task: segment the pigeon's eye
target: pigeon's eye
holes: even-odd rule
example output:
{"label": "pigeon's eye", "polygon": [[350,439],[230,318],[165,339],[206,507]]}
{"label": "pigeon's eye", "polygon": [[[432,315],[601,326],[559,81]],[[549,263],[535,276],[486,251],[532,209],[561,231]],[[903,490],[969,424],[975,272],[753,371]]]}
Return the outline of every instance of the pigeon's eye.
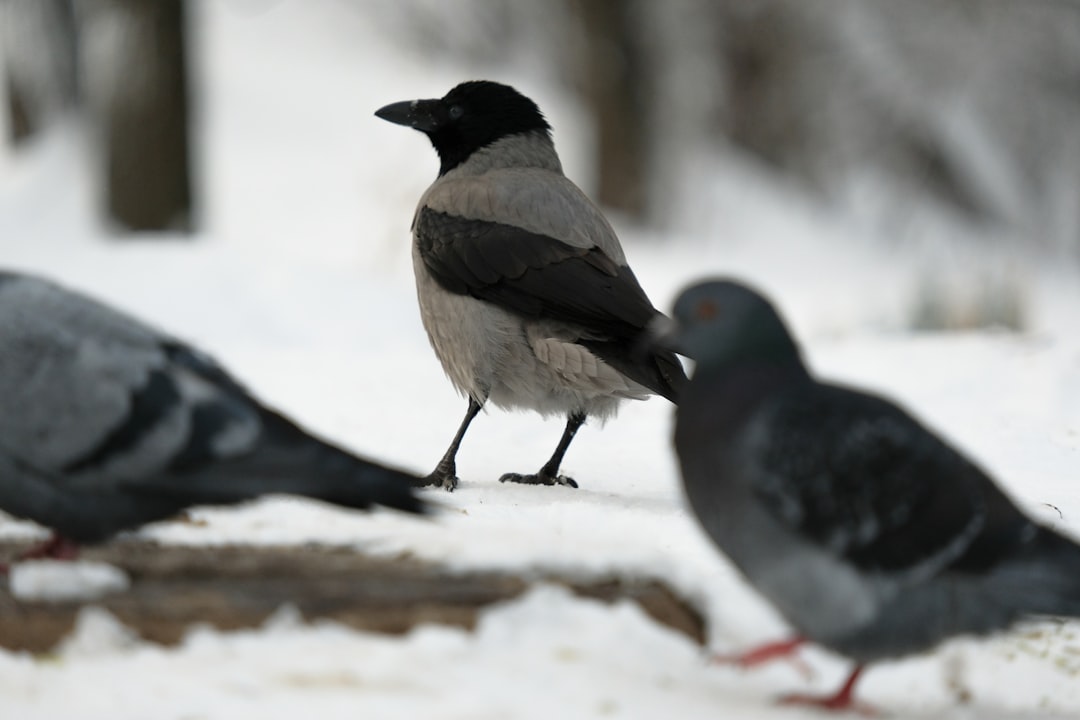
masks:
{"label": "pigeon's eye", "polygon": [[454,105],[449,108],[449,116],[452,120],[456,120],[461,118],[464,114],[464,109],[459,105]]}
{"label": "pigeon's eye", "polygon": [[720,308],[716,302],[710,299],[706,299],[699,301],[695,307],[695,314],[698,320],[705,321],[709,321],[715,319],[720,313]]}

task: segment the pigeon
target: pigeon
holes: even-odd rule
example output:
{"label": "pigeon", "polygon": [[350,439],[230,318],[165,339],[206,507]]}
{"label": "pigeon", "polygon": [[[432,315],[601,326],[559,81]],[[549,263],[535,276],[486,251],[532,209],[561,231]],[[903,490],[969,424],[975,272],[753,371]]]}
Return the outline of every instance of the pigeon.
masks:
{"label": "pigeon", "polygon": [[352,508],[365,508],[376,504],[414,513],[423,509],[413,489],[415,476],[355,456],[311,436],[286,417],[262,405],[211,358],[187,344],[88,297],[32,275],[0,271],[0,439],[0,510],[53,529],[55,538],[32,555],[70,556],[73,545],[99,543],[119,532],[171,516],[192,505],[229,505],[274,492],[301,495]]}
{"label": "pigeon", "polygon": [[629,266],[616,234],[597,206],[563,173],[548,123],[535,103],[510,86],[489,81],[469,81],[456,86],[442,98],[399,102],[378,109],[376,117],[426,133],[441,160],[438,177],[421,197],[412,222],[414,271],[422,320],[432,346],[453,386],[468,399],[468,411],[445,455],[423,483],[452,490],[457,486],[456,454],[469,424],[488,402],[501,409],[524,409],[567,418],[564,432],[550,460],[535,474],[506,473],[500,481],[578,487],[574,479],[558,474],[564,455],[585,418],[610,419],[623,399],[644,399],[656,393],[674,402],[686,377],[676,355],[663,349],[637,357],[633,347],[649,323],[658,315]]}
{"label": "pigeon", "polygon": [[1026,516],[980,468],[897,405],[882,397],[814,379],[776,309],[761,294],[733,280],[717,279],[690,286],[678,298],[668,327],[655,323],[645,344],[660,345],[694,359],[695,369],[676,412],[674,440],[688,503],[709,537],[797,631],[796,637],[734,658],[744,667],[791,654],[802,642],[812,642],[854,660],[855,670],[837,693],[826,697],[790,696],[786,701],[838,709],[859,709],[852,692],[863,665],[926,651],[953,635],[986,635],[1035,616],[1080,616],[1080,545]]}

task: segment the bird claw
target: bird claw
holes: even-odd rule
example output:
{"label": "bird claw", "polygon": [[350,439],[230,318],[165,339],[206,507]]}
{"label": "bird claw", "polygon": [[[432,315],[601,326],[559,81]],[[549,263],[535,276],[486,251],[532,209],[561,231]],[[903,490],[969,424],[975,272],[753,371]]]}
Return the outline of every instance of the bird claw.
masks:
{"label": "bird claw", "polygon": [[[709,662],[720,665],[731,665],[743,670],[752,669],[764,663],[746,659],[745,655],[733,654],[714,654],[709,657]],[[784,658],[795,671],[805,680],[812,680],[816,677],[816,673],[807,661],[795,654]]]}
{"label": "bird claw", "polygon": [[787,640],[766,644],[742,653],[718,653],[710,656],[710,662],[714,664],[733,665],[742,669],[753,668],[777,660],[786,660],[797,670],[804,679],[810,679],[814,678],[814,672],[810,665],[797,654],[799,647],[804,644],[805,640],[797,637]]}
{"label": "bird claw", "polygon": [[561,485],[573,488],[578,488],[577,482],[572,478],[562,475],[553,476],[543,472],[533,474],[507,473],[500,477],[500,482],[509,482],[532,485],[544,485],[548,486]]}
{"label": "bird claw", "polygon": [[872,706],[857,701],[854,697],[854,690],[856,683],[863,671],[863,666],[856,666],[838,691],[829,696],[818,696],[803,694],[788,694],[777,699],[778,704],[805,706],[831,711],[849,711],[858,713],[864,716],[874,716],[879,715],[878,710]]}
{"label": "bird claw", "polygon": [[[69,561],[77,559],[80,549],[78,544],[60,535],[53,534],[49,539],[39,545],[33,547],[18,556],[14,562],[21,562],[29,560],[46,559]],[[0,563],[0,576],[9,575],[12,563]]]}
{"label": "bird claw", "polygon": [[433,472],[426,476],[413,482],[415,487],[430,487],[434,486],[441,487],[448,492],[453,492],[457,486],[459,481],[453,468],[445,468],[440,465]]}
{"label": "bird claw", "polygon": [[840,694],[829,696],[817,696],[805,694],[794,693],[781,696],[775,701],[779,704],[789,706],[811,707],[832,712],[844,711],[857,713],[865,717],[876,717],[880,715],[880,711],[871,705],[854,700],[849,694]]}

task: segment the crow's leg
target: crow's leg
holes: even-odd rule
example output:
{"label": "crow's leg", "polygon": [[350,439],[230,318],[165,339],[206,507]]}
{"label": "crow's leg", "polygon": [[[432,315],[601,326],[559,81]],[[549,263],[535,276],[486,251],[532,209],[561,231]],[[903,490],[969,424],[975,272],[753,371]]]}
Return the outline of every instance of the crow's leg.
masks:
{"label": "crow's leg", "polygon": [[565,454],[578,430],[585,421],[587,416],[583,413],[573,413],[568,416],[568,421],[561,439],[551,458],[537,474],[524,475],[517,473],[507,473],[500,478],[500,482],[511,482],[527,484],[548,485],[565,485],[570,487],[577,488],[577,483],[572,478],[557,474]]}
{"label": "crow's leg", "polygon": [[482,408],[482,404],[470,396],[467,412],[457,432],[450,445],[434,470],[427,476],[416,483],[419,487],[430,486],[440,486],[448,491],[452,491],[456,488],[458,481],[456,474],[456,455],[466,431],[472,421]]}

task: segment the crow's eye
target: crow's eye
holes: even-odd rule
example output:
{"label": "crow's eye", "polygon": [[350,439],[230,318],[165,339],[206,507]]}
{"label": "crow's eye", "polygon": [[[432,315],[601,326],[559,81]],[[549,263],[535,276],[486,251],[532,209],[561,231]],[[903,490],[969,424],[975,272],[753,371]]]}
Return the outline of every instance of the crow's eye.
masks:
{"label": "crow's eye", "polygon": [[452,105],[449,110],[449,116],[452,120],[456,120],[461,118],[464,114],[464,109],[459,105]]}

